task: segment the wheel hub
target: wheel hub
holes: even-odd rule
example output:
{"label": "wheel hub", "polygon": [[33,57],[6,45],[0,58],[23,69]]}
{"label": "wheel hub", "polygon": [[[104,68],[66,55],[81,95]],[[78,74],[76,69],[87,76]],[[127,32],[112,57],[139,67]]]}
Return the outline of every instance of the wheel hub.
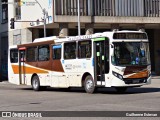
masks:
{"label": "wheel hub", "polygon": [[38,81],[36,80],[34,80],[33,83],[34,88],[37,88],[38,86]]}
{"label": "wheel hub", "polygon": [[93,84],[92,80],[88,80],[86,84],[86,88],[89,90],[93,88],[94,85]]}

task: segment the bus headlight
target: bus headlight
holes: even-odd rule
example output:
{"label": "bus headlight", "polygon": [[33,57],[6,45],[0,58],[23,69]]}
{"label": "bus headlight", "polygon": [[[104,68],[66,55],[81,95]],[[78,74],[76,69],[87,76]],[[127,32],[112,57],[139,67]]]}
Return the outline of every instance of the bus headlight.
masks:
{"label": "bus headlight", "polygon": [[123,76],[113,71],[112,70],[112,74],[116,77],[122,80],[123,80]]}

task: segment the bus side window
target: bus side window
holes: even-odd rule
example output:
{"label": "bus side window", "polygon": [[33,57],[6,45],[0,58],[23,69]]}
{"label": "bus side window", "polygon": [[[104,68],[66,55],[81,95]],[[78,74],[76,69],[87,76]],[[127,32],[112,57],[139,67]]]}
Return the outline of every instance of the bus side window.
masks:
{"label": "bus side window", "polygon": [[61,46],[60,46],[56,48],[55,46],[55,49],[53,45],[53,58],[54,60],[59,59],[61,59]]}
{"label": "bus side window", "polygon": [[17,63],[18,61],[18,49],[11,49],[10,52],[10,59],[11,63]]}
{"label": "bus side window", "polygon": [[38,49],[38,60],[41,61],[48,61],[50,58],[50,52],[49,45],[42,45],[44,46],[39,46]]}
{"label": "bus side window", "polygon": [[70,42],[68,43],[64,43],[64,59],[75,59],[76,57],[76,42]]}
{"label": "bus side window", "polygon": [[37,60],[37,52],[38,54],[37,50],[37,46],[33,47],[31,47],[27,48],[26,61],[29,62],[36,62]]}
{"label": "bus side window", "polygon": [[78,44],[78,58],[90,58],[91,56],[91,41],[89,40],[85,41],[79,41]]}

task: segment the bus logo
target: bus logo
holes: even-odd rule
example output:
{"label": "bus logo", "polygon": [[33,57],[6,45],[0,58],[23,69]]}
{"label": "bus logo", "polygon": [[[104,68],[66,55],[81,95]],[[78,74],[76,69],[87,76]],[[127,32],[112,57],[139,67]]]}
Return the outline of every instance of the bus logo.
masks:
{"label": "bus logo", "polygon": [[11,117],[11,112],[2,112],[2,117]]}

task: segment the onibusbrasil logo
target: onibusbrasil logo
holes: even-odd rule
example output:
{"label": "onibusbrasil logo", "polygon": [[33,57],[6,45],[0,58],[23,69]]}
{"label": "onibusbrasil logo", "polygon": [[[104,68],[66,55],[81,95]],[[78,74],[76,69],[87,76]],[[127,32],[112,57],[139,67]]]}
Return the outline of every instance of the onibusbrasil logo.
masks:
{"label": "onibusbrasil logo", "polygon": [[19,6],[34,6],[37,2],[34,1],[22,0],[19,2]]}

